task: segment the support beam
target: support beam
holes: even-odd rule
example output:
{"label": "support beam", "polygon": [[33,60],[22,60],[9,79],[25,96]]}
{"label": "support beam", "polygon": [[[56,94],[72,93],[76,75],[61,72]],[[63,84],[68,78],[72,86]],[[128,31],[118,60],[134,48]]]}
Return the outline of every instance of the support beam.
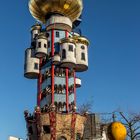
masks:
{"label": "support beam", "polygon": [[42,58],[40,58],[39,65],[39,73],[37,83],[38,86],[37,91],[37,106],[40,106],[41,98],[41,94],[42,94],[41,90],[42,78],[41,70],[42,62]]}
{"label": "support beam", "polygon": [[[52,93],[51,100],[52,105],[54,105],[54,66],[52,63],[51,72],[51,89]],[[52,30],[51,33],[51,42],[52,40],[51,45],[51,57],[55,56],[54,55],[54,30]]]}

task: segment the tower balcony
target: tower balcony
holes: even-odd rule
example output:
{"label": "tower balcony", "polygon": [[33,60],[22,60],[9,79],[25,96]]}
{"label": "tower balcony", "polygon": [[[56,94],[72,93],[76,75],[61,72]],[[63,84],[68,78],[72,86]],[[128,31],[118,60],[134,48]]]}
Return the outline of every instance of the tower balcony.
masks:
{"label": "tower balcony", "polygon": [[55,29],[62,30],[66,30],[70,32],[71,32],[72,28],[72,22],[68,17],[57,15],[53,16],[52,16],[47,20],[46,29],[48,30]]}
{"label": "tower balcony", "polygon": [[82,87],[81,86],[81,79],[76,77],[76,88]]}

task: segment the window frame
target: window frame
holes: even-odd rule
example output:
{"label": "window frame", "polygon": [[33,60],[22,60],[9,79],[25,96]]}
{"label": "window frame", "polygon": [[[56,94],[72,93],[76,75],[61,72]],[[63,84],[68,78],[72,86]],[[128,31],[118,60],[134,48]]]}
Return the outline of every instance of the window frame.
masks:
{"label": "window frame", "polygon": [[61,32],[57,31],[56,30],[55,35],[58,39],[60,37],[60,33]]}
{"label": "window frame", "polygon": [[81,60],[85,61],[86,60],[85,57],[85,53],[83,51],[81,54]]}
{"label": "window frame", "polygon": [[64,49],[62,49],[62,59],[66,59],[66,50]]}
{"label": "window frame", "polygon": [[38,63],[34,63],[34,70],[38,70],[39,68],[39,64]]}
{"label": "window frame", "polygon": [[84,50],[85,50],[85,46],[83,45],[81,45],[81,49]]}
{"label": "window frame", "polygon": [[76,59],[76,47],[74,50],[74,55]]}
{"label": "window frame", "polygon": [[73,50],[74,46],[71,44],[69,44],[69,51],[72,52],[73,52]]}
{"label": "window frame", "polygon": [[41,42],[38,42],[38,48],[41,48]]}
{"label": "window frame", "polygon": [[44,44],[44,48],[47,48],[47,44],[45,42]]}

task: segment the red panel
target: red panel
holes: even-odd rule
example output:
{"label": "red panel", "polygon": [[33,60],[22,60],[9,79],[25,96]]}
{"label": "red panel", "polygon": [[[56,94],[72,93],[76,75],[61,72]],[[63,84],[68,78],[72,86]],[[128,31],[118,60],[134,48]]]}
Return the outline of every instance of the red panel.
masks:
{"label": "red panel", "polygon": [[69,70],[67,68],[66,71],[66,110],[68,113],[69,109],[69,90],[68,83],[69,85],[68,80],[68,74]]}
{"label": "red panel", "polygon": [[71,140],[75,140],[75,128],[77,115],[74,113],[72,114],[71,127]]}
{"label": "red panel", "polygon": [[65,31],[65,37],[68,38],[68,31]]}
{"label": "red panel", "polygon": [[[69,77],[68,76],[69,70],[70,69],[66,68],[66,111],[69,112],[69,85],[68,81]],[[68,31],[65,31],[65,37],[68,38]]]}
{"label": "red panel", "polygon": [[[54,66],[52,63],[51,74],[52,78],[51,80],[51,84],[52,98],[52,105],[54,105]],[[54,30],[52,30],[51,33],[51,42],[52,40],[51,45],[51,55],[53,58],[54,54]]]}
{"label": "red panel", "polygon": [[74,103],[76,107],[76,74],[74,70]]}
{"label": "red panel", "polygon": [[51,112],[49,113],[50,121],[50,126],[51,136],[51,140],[56,140],[56,113],[55,112]]}
{"label": "red panel", "polygon": [[37,105],[40,106],[41,96],[42,92],[41,94],[41,88],[42,80],[41,67],[42,63],[42,59],[40,57],[39,69],[38,82],[38,88],[37,101]]}

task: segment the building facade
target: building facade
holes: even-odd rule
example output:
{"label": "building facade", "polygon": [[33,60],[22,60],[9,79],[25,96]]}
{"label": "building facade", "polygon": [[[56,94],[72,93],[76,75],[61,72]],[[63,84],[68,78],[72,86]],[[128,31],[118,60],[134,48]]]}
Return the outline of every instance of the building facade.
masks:
{"label": "building facade", "polygon": [[100,116],[98,114],[92,113],[93,114],[88,114],[86,118],[87,118],[85,125],[84,130],[83,140],[108,140],[107,137],[107,132],[104,130],[106,130],[105,126],[103,126],[101,121],[100,120]]}
{"label": "building facade", "polygon": [[86,114],[80,114],[76,112],[76,89],[81,87],[81,79],[75,76],[77,72],[85,72],[88,68],[88,50],[89,42],[87,38],[76,32],[81,21],[81,18],[83,6],[82,0],[29,0],[29,9],[32,15],[36,20],[41,22],[36,24],[31,27],[31,42],[30,47],[26,49],[25,53],[24,76],[29,79],[35,79],[38,81],[37,94],[37,104],[34,112],[31,115],[27,110],[24,112],[27,128],[28,136],[28,140],[79,140],[83,139],[84,128],[86,119]]}

